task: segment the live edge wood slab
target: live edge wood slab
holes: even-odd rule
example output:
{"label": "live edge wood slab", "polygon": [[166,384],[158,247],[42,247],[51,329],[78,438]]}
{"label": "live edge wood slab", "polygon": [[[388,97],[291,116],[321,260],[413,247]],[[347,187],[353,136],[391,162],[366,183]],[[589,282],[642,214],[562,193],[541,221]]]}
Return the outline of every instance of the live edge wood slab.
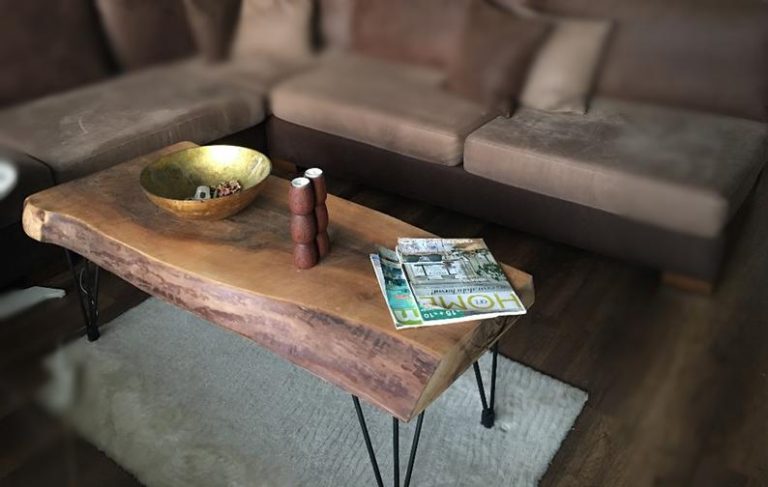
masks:
{"label": "live edge wood slab", "polygon": [[[518,319],[514,317],[401,331],[395,331],[367,256],[377,244],[393,247],[400,236],[429,237],[433,235],[394,218],[334,196],[328,197],[332,251],[318,266],[302,271],[293,266],[287,200],[289,181],[270,176],[264,191],[250,207],[229,219],[212,222],[180,221],[148,202],[138,183],[142,167],[164,154],[194,146],[190,143],[181,143],[97,173],[32,195],[25,202],[22,222],[29,237],[73,250],[145,291],[241,335],[348,392],[382,408],[404,422],[412,419],[435,399]],[[527,308],[535,301],[532,276],[505,265],[508,276]]]}

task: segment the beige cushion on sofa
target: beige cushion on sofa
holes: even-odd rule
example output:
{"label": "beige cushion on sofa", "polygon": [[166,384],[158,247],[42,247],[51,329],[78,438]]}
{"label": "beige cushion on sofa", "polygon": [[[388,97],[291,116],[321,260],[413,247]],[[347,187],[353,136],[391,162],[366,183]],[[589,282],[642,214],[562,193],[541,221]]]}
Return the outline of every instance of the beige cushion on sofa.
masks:
{"label": "beige cushion on sofa", "polygon": [[557,114],[523,108],[510,119],[496,119],[470,135],[466,141],[464,166],[468,172],[514,186],[626,217],[638,221],[701,237],[711,237],[719,234],[752,186],[767,157],[768,125],[746,120],[677,109],[598,98],[587,115]]}
{"label": "beige cushion on sofa", "polygon": [[533,62],[520,98],[522,105],[543,110],[556,112],[585,113],[587,109],[587,99],[592,87],[599,60],[611,25],[609,21],[563,19],[555,21],[555,26]]}
{"label": "beige cushion on sofa", "polygon": [[234,81],[199,61],[190,61],[134,73],[66,93],[47,97],[0,112],[0,142],[38,158],[53,169],[57,180],[61,182],[81,176],[182,140],[206,143],[257,124],[264,119],[264,88],[254,84],[251,88],[238,81]]}
{"label": "beige cushion on sofa", "polygon": [[311,43],[311,22],[313,5],[311,0],[242,0],[240,15],[232,48],[232,57],[251,57],[263,55],[285,58],[305,58],[310,56],[312,52]]}
{"label": "beige cushion on sofa", "polygon": [[247,59],[239,58],[210,66],[210,70],[206,74],[211,80],[219,80],[223,83],[236,85],[263,94],[266,104],[266,95],[269,89],[277,83],[294,75],[315,66],[318,61],[318,58],[296,59],[280,58],[269,56],[255,56]]}
{"label": "beige cushion on sofa", "polygon": [[458,165],[462,159],[464,138],[492,116],[484,107],[441,89],[437,82],[440,76],[426,74],[426,69],[361,57],[326,63],[319,67],[277,85],[270,94],[271,111],[280,119],[306,127],[364,143],[414,158],[445,165]]}

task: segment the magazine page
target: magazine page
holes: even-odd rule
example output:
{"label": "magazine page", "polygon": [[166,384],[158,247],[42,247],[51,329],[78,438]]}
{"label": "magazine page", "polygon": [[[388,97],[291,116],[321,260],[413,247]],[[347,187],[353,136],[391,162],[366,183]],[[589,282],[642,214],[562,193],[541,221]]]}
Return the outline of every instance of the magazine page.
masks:
{"label": "magazine page", "polygon": [[482,239],[423,239],[401,238],[398,242],[397,252],[414,296],[421,309],[424,320],[437,319],[450,319],[462,315],[475,319],[487,315],[510,315],[525,314],[525,308],[506,277],[503,270],[490,252]]}

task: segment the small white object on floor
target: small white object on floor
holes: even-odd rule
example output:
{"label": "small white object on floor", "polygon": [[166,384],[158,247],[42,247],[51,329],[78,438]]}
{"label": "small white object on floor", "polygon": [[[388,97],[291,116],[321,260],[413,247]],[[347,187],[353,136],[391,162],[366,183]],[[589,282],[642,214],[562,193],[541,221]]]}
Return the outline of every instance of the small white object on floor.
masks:
{"label": "small white object on floor", "polygon": [[34,286],[25,289],[8,291],[0,295],[0,320],[7,319],[20,313],[46,300],[64,297],[66,294],[64,290],[52,288]]}

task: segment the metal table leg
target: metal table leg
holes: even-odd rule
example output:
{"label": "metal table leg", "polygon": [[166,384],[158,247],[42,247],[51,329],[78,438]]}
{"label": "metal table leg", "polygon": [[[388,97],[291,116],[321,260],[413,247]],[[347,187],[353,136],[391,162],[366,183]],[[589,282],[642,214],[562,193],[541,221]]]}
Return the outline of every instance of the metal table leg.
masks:
{"label": "metal table leg", "polygon": [[65,250],[67,261],[71,270],[80,301],[81,309],[85,322],[87,340],[94,341],[98,339],[100,335],[98,328],[98,319],[99,315],[98,304],[99,274],[99,267],[95,264],[84,258],[83,259],[78,272],[73,251]]}
{"label": "metal table leg", "polygon": [[[370,436],[368,430],[358,397],[353,395],[353,400],[366,447],[373,468],[377,486],[382,487],[384,486],[376,457],[371,444]],[[404,487],[409,487],[412,476],[415,459],[422,427],[424,415],[423,411],[418,417],[410,452],[404,484]],[[399,445],[399,420],[393,417],[393,462],[394,468],[393,483],[395,487],[400,487]]]}
{"label": "metal table leg", "polygon": [[487,401],[481,373],[478,362],[474,362],[473,366],[477,382],[482,405],[481,424],[486,428],[492,428],[495,421],[495,392],[498,351],[498,340],[492,347],[492,367],[491,374],[490,397],[490,401]]}

